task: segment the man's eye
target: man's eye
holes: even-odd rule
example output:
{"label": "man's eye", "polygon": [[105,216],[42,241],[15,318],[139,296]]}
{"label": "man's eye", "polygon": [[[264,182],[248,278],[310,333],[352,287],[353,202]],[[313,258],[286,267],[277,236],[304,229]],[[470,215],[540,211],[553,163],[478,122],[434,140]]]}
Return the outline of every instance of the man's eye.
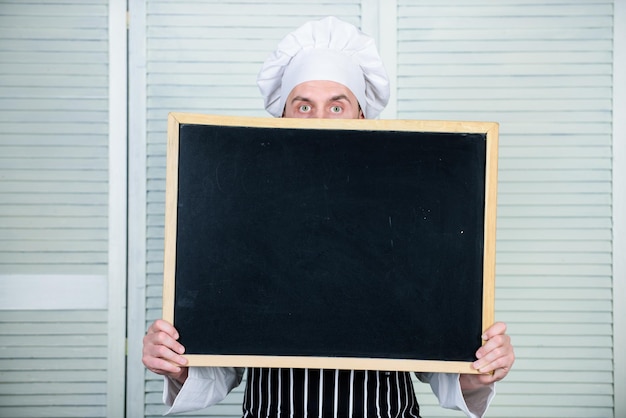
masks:
{"label": "man's eye", "polygon": [[342,111],[342,107],[338,106],[332,106],[331,108],[331,112],[334,113],[340,113]]}
{"label": "man's eye", "polygon": [[304,112],[309,112],[311,110],[311,106],[309,105],[302,105],[299,107],[299,111]]}

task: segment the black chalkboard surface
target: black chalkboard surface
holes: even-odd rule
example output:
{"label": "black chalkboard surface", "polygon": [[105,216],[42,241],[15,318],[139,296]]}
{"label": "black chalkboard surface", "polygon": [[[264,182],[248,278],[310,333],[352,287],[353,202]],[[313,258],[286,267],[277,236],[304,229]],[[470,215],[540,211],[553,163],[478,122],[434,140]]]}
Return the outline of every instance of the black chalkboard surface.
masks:
{"label": "black chalkboard surface", "polygon": [[167,164],[166,233],[164,292],[164,318],[176,325],[191,365],[345,368],[469,372],[483,330],[493,322],[493,297],[495,245],[495,190],[497,123],[402,121],[317,121],[170,114]]}

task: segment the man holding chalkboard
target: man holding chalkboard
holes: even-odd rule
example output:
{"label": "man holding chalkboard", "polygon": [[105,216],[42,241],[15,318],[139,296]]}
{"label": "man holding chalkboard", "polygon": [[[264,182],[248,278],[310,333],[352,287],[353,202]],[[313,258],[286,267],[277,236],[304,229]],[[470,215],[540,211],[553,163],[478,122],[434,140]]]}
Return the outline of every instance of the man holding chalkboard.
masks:
{"label": "man holding chalkboard", "polygon": [[[259,75],[258,83],[265,100],[266,109],[275,117],[304,118],[340,118],[344,119],[375,118],[389,101],[389,86],[387,77],[373,40],[351,25],[330,17],[316,22],[309,22],[286,37],[265,63]],[[305,417],[419,417],[419,406],[415,397],[410,372],[297,369],[269,369],[249,368],[243,407],[243,417]],[[204,408],[220,401],[241,382],[244,370],[224,367],[185,367],[184,348],[178,341],[178,332],[171,324],[158,319],[150,327],[144,339],[143,362],[149,370],[165,376],[164,402],[172,407],[167,413],[176,413]],[[430,384],[443,407],[462,410],[469,417],[482,417],[494,395],[494,383],[507,375],[515,357],[504,323],[497,323],[486,330],[482,338],[486,342],[477,352],[473,366],[483,374],[417,373],[419,379]]]}

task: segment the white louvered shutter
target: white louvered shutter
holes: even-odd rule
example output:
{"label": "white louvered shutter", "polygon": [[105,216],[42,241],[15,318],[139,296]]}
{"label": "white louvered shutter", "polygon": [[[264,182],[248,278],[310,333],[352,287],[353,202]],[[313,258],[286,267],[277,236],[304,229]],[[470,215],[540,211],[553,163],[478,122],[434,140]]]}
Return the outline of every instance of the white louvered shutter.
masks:
{"label": "white louvered shutter", "polygon": [[[398,0],[398,118],[499,121],[500,125],[496,318],[508,323],[518,358],[513,370],[499,389],[488,416],[561,417],[612,416],[612,329],[611,144],[613,4],[563,1],[545,3],[533,0],[466,3],[459,1],[416,2]],[[424,416],[458,416],[440,409],[431,395],[423,394]]]}
{"label": "white louvered shutter", "polygon": [[[163,254],[163,233],[165,186],[165,156],[167,114],[171,111],[250,116],[270,116],[263,110],[263,103],[256,85],[256,76],[264,60],[287,33],[309,20],[334,15],[358,25],[361,0],[341,1],[326,4],[306,3],[289,0],[260,2],[254,0],[234,1],[147,1],[146,8],[147,59],[146,66],[147,88],[147,241],[147,325],[160,316]],[[146,416],[160,416],[165,409],[161,401],[162,379],[148,372],[146,384]],[[222,403],[207,410],[199,412],[197,416],[241,417],[242,385]]]}
{"label": "white louvered shutter", "polygon": [[107,365],[108,171],[108,2],[103,0],[26,2],[2,0],[0,4],[0,348],[0,416],[17,417],[56,416],[104,417],[107,413]]}

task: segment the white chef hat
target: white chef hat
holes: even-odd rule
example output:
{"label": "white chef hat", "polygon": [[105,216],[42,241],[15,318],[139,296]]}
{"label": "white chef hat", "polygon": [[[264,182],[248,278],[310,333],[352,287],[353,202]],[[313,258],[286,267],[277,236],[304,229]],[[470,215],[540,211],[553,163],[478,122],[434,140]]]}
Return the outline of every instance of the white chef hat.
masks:
{"label": "white chef hat", "polygon": [[263,97],[266,110],[275,117],[282,117],[287,97],[293,88],[303,82],[317,80],[333,81],[348,87],[356,97],[366,118],[376,118],[389,101],[389,81],[381,59],[372,38],[358,30],[355,26],[331,16],[317,21],[308,22],[284,38],[278,45],[277,49],[267,59],[258,75],[257,83]]}

